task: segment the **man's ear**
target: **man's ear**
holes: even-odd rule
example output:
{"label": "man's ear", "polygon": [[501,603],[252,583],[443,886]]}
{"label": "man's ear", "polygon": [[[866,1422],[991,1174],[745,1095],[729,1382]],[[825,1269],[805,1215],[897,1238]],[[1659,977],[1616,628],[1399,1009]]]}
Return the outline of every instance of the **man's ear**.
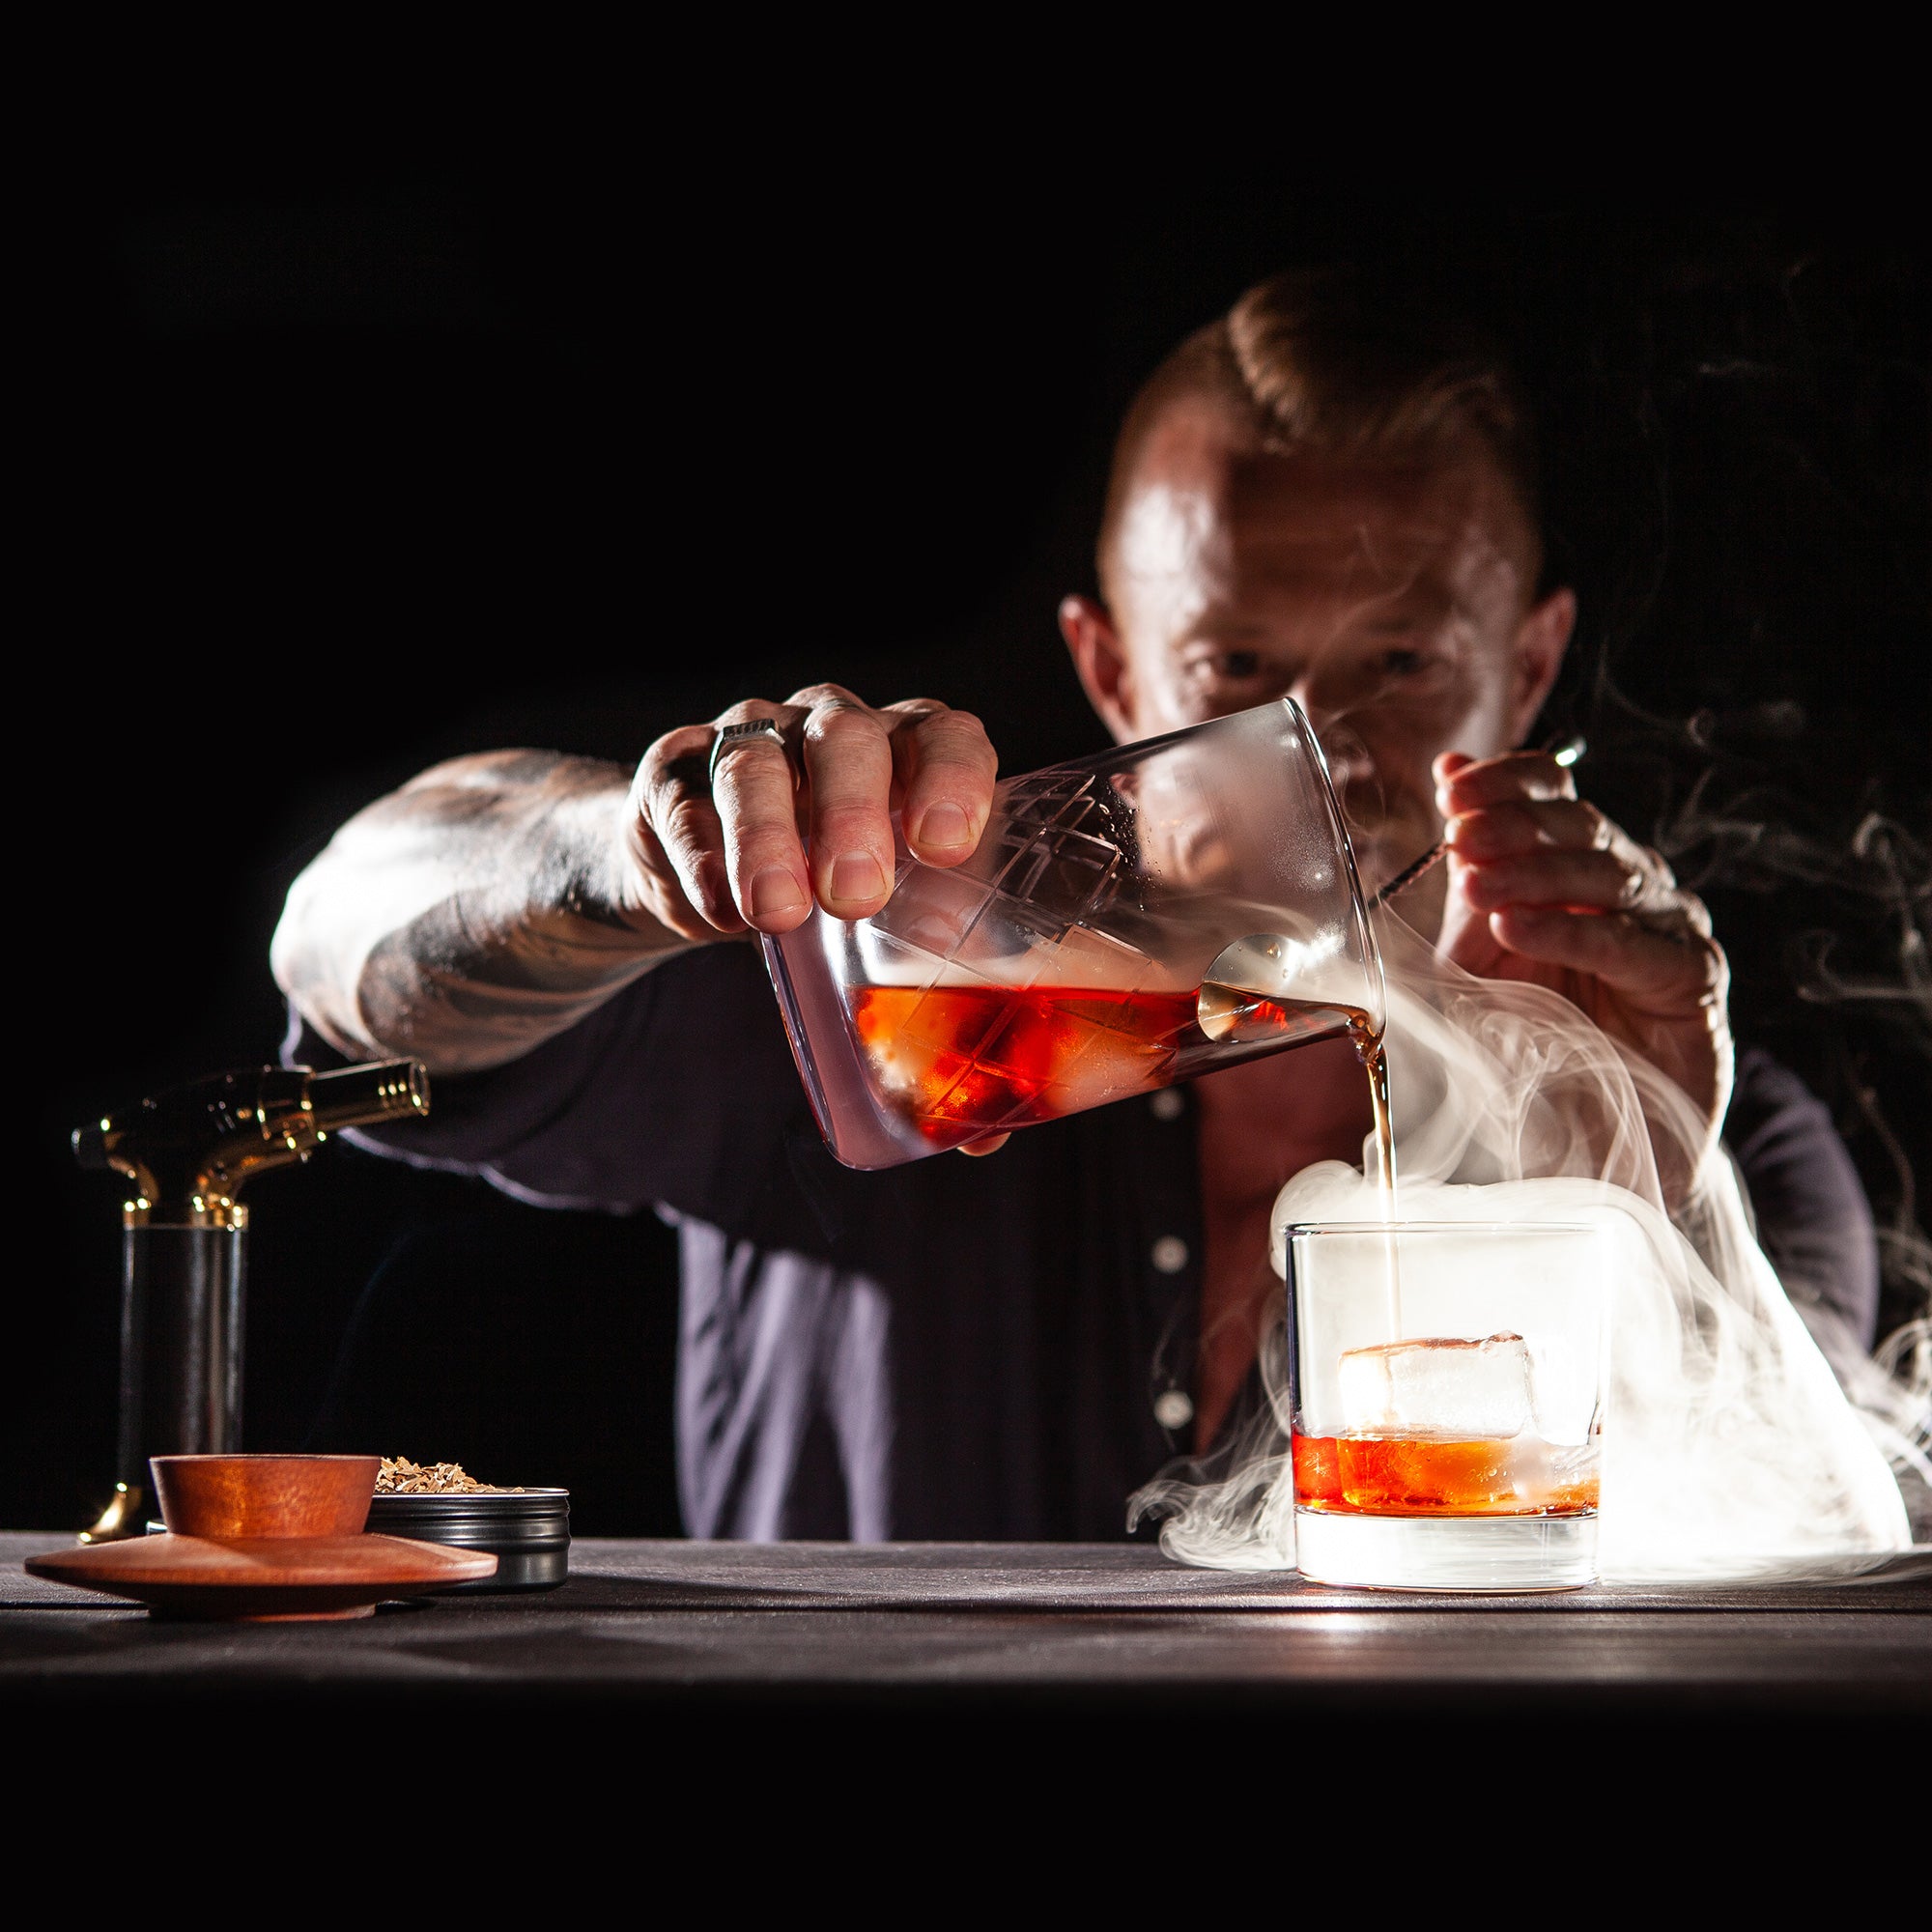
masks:
{"label": "man's ear", "polygon": [[1530,608],[1520,624],[1515,642],[1508,729],[1510,745],[1521,745],[1556,680],[1577,620],[1577,603],[1574,590],[1562,586]]}
{"label": "man's ear", "polygon": [[1133,699],[1130,668],[1110,612],[1101,602],[1081,594],[1065,596],[1058,610],[1060,628],[1091,703],[1119,742],[1129,742],[1137,735],[1130,724]]}

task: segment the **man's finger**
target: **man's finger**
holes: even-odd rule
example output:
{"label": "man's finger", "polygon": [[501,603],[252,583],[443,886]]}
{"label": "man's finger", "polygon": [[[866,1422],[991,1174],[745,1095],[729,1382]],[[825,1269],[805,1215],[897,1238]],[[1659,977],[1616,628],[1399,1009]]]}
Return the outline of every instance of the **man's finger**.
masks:
{"label": "man's finger", "polygon": [[731,893],[722,828],[704,774],[714,733],[709,726],[695,726],[667,734],[652,746],[641,762],[634,785],[633,803],[652,838],[638,838],[635,848],[640,863],[649,866],[654,840],[692,908],[716,931],[734,934],[744,929]]}
{"label": "man's finger", "polygon": [[957,1151],[970,1157],[980,1157],[993,1153],[1005,1146],[1010,1137],[1010,1133],[1000,1133],[961,1147]]}
{"label": "man's finger", "polygon": [[1499,944],[1521,956],[1596,978],[1636,1007],[1673,1017],[1697,1005],[1721,1007],[1728,983],[1728,966],[1721,949],[1710,937],[1693,933],[1679,938],[1661,933],[1627,916],[1563,912],[1548,908],[1516,906],[1490,915],[1490,928]]}
{"label": "man's finger", "polygon": [[796,691],[787,697],[784,707],[805,713],[828,704],[843,704],[863,711],[870,708],[857,696],[846,688],[829,683],[819,683]]}
{"label": "man's finger", "polygon": [[1451,818],[1445,829],[1445,841],[1459,858],[1478,863],[1551,846],[1575,849],[1610,849],[1618,843],[1617,830],[1595,807],[1576,799],[1534,803],[1512,802],[1467,811]]}
{"label": "man's finger", "polygon": [[[761,932],[784,933],[801,924],[810,912],[809,874],[796,824],[794,769],[785,748],[766,735],[732,741],[716,764],[710,790],[721,823],[732,898],[744,922]],[[741,706],[724,715],[720,724],[767,717],[783,726],[796,717],[775,706]]]}
{"label": "man's finger", "polygon": [[[715,939],[721,930],[694,902],[650,820],[633,798],[627,844],[638,877],[635,891],[639,904],[662,924],[681,937],[699,942]],[[721,915],[730,917],[732,933],[743,928],[729,895],[722,862],[716,867],[717,882],[716,898]]]}
{"label": "man's finger", "polygon": [[841,697],[817,705],[805,721],[805,763],[810,786],[810,865],[812,885],[820,903],[834,918],[848,921],[868,917],[882,908],[893,888],[895,861],[890,814],[894,773],[893,750],[883,721],[865,707]]}
{"label": "man's finger", "polygon": [[1436,804],[1445,820],[1504,803],[1575,798],[1573,774],[1548,753],[1525,751],[1454,768],[1448,759],[1437,759],[1435,770],[1437,781]]}
{"label": "man's finger", "polygon": [[1648,871],[1612,851],[1566,849],[1550,846],[1481,863],[1458,865],[1456,877],[1468,903],[1481,912],[1516,905],[1579,908],[1681,920],[1682,897]]}
{"label": "man's finger", "polygon": [[979,719],[969,713],[935,707],[897,726],[892,735],[902,791],[901,821],[908,844],[917,857],[939,867],[960,864],[975,851],[989,815],[997,766],[997,756]]}

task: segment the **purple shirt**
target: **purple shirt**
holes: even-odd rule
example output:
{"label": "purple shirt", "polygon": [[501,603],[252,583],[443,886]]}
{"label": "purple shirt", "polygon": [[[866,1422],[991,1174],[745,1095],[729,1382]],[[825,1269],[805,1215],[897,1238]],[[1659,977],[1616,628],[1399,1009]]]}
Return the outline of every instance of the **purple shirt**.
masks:
{"label": "purple shirt", "polygon": [[[438,1079],[429,1120],[355,1138],[398,1158],[474,1173],[537,1205],[661,1213],[679,1229],[682,1273],[676,1431],[682,1517],[692,1536],[753,1539],[1088,1541],[1122,1538],[1127,1496],[1190,1444],[1155,1421],[1154,1401],[1170,1388],[1192,1392],[1203,1241],[1194,1101],[1181,1089],[1019,1132],[996,1159],[932,1158],[878,1174],[842,1169],[820,1143],[757,952],[723,944],[681,955],[644,976],[573,1029],[499,1069]],[[1732,1141],[1774,1264],[1798,1270],[1793,1299],[1829,1309],[1869,1344],[1878,1293],[1871,1214],[1823,1105],[1765,1054],[1741,1055]],[[341,1064],[318,1037],[298,1025],[284,1058],[309,1065]]]}

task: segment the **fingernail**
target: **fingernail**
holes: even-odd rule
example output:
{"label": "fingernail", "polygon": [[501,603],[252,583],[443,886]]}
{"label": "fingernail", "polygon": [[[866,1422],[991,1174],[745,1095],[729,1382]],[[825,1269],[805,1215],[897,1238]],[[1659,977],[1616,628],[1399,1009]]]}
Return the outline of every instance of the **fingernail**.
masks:
{"label": "fingernail", "polygon": [[863,901],[882,896],[886,890],[884,875],[876,860],[869,853],[847,853],[835,860],[831,876],[831,896],[844,902]]}
{"label": "fingernail", "polygon": [[780,916],[800,909],[808,902],[793,874],[781,867],[769,867],[759,871],[751,882],[752,912],[758,919]]}
{"label": "fingernail", "polygon": [[962,809],[952,803],[938,803],[923,814],[919,828],[918,842],[930,849],[949,850],[969,844],[972,838],[970,818]]}

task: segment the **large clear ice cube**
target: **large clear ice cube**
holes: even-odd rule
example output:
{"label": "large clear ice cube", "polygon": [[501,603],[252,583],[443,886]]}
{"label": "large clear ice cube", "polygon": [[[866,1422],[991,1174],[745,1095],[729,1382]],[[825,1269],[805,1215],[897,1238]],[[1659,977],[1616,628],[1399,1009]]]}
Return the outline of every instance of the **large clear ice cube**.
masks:
{"label": "large clear ice cube", "polygon": [[1481,1341],[1425,1337],[1345,1351],[1339,1363],[1339,1389],[1346,1432],[1452,1439],[1506,1438],[1517,1435],[1531,1420],[1533,1397],[1528,1350],[1520,1334],[1498,1333]]}

